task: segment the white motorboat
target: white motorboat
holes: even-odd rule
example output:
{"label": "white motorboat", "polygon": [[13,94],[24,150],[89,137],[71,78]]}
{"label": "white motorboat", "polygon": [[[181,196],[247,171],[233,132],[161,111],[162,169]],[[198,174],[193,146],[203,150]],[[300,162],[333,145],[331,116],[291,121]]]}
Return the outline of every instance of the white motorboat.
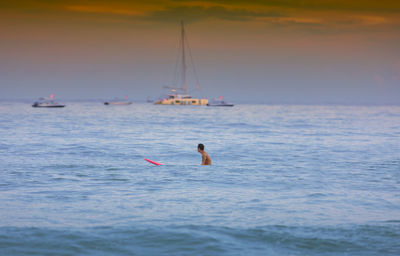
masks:
{"label": "white motorboat", "polygon": [[39,100],[33,103],[32,107],[51,108],[61,108],[66,106],[62,104],[60,104],[54,101],[54,94],[51,94],[49,98],[46,98],[42,97],[38,99]]}
{"label": "white motorboat", "polygon": [[125,96],[125,100],[113,99],[115,100],[104,102],[104,105],[131,105],[132,103],[132,102],[127,100],[127,96]]}
{"label": "white motorboat", "polygon": [[226,102],[227,101],[224,101],[222,96],[221,96],[217,99],[215,99],[211,101],[207,104],[207,106],[218,107],[233,107],[234,105],[234,104]]}

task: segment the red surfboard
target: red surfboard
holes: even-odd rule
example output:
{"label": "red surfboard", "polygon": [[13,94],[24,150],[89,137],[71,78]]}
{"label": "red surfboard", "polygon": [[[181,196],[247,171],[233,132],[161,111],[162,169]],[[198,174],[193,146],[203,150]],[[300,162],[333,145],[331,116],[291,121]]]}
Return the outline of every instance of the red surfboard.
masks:
{"label": "red surfboard", "polygon": [[163,164],[161,163],[160,163],[150,160],[146,158],[143,160],[145,160],[155,165],[159,165],[158,166]]}

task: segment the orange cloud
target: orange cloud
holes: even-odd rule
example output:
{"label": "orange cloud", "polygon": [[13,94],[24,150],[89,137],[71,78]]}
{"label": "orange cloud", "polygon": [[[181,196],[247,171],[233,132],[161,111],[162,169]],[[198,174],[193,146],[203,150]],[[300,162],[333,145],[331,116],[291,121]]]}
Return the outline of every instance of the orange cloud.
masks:
{"label": "orange cloud", "polygon": [[306,24],[322,24],[323,22],[323,20],[318,18],[306,17],[280,17],[271,19],[269,19],[276,23],[289,23]]}
{"label": "orange cloud", "polygon": [[[259,24],[263,26],[270,25],[275,27],[315,33],[342,33],[366,31],[397,31],[400,24],[400,2],[388,0],[373,1],[357,0],[348,1],[344,0],[329,0],[325,1],[305,0],[295,0],[275,1],[255,0],[251,1],[239,0],[149,0],[145,1],[137,0],[117,0],[111,1],[89,0],[67,0],[51,1],[22,0],[18,1],[6,1],[7,3],[1,4],[0,14],[15,13],[53,19],[67,17],[77,13],[88,14],[87,20],[93,20],[97,21],[104,19],[107,23],[111,20],[124,20],[124,22],[136,22],[135,18],[147,21],[166,23],[184,20],[188,23],[192,22],[225,21],[251,26]],[[85,15],[79,15],[80,19]]]}
{"label": "orange cloud", "polygon": [[147,14],[143,10],[133,9],[120,8],[100,6],[79,5],[72,5],[70,6],[66,6],[65,9],[69,11],[80,12],[93,13],[114,14],[122,15],[135,16],[143,16]]}
{"label": "orange cloud", "polygon": [[387,18],[380,16],[374,16],[370,15],[366,16],[365,15],[363,16],[355,16],[355,19],[359,21],[362,25],[374,25],[389,24],[390,22]]}

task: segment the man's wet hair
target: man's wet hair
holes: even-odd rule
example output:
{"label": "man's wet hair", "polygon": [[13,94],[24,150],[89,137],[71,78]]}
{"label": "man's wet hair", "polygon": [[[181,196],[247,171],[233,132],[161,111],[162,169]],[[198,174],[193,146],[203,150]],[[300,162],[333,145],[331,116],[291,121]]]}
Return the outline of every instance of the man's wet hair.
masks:
{"label": "man's wet hair", "polygon": [[204,145],[202,144],[198,144],[198,148],[201,150],[204,150]]}

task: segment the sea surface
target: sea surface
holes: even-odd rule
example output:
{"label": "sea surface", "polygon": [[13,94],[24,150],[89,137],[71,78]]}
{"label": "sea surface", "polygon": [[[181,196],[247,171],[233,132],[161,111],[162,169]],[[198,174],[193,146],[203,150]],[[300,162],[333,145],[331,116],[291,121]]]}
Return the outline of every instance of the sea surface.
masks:
{"label": "sea surface", "polygon": [[[231,108],[187,106],[158,106],[138,103],[127,106],[106,106],[99,102],[66,102],[67,107],[58,109],[32,108],[28,102],[4,102],[0,103],[0,255],[275,255],[400,255],[400,106],[320,106],[274,105],[237,105]],[[197,143],[203,143],[213,162],[213,166],[201,166],[201,156],[197,151]],[[163,163],[160,167],[147,162],[144,158]]]}

